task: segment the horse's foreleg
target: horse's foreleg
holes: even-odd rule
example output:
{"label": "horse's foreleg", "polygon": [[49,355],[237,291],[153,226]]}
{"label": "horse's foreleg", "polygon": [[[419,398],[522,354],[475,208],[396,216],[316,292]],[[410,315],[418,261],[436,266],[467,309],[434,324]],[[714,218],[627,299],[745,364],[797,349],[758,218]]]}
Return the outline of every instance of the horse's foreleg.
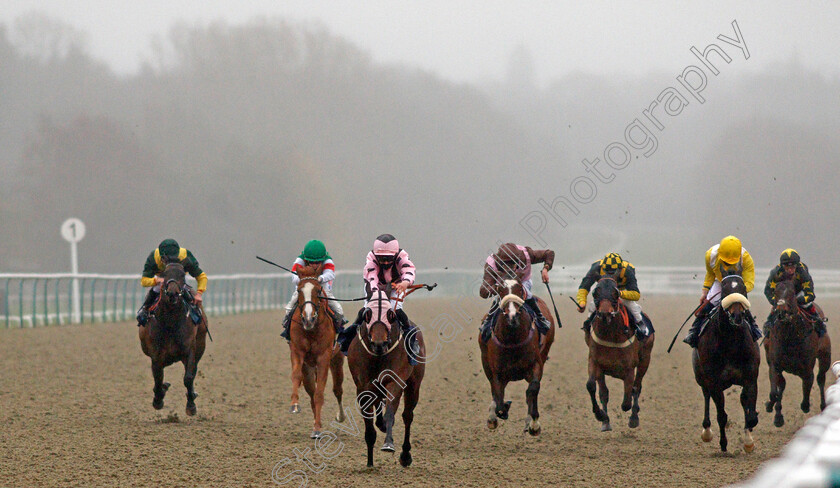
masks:
{"label": "horse's foreleg", "polygon": [[332,376],[332,390],[338,402],[338,412],[335,418],[338,422],[344,422],[345,416],[342,402],[343,392],[343,381],[344,375],[343,364],[343,356],[339,353],[332,356],[330,363],[330,368]]}
{"label": "horse's foreleg", "polygon": [[633,389],[635,381],[635,369],[630,369],[623,379],[624,393],[623,400],[621,406],[622,411],[628,411],[632,406],[632,397]]}
{"label": "horse's foreleg", "polygon": [[164,368],[162,363],[152,359],[152,363],[151,365],[154,381],[154,386],[153,390],[154,394],[153,407],[158,410],[163,408],[164,404],[163,400],[169,385],[163,382],[164,376]]}
{"label": "horse's foreleg", "polygon": [[589,378],[586,384],[586,388],[589,393],[593,412],[597,420],[603,423],[608,422],[608,418],[606,412],[603,412],[597,403],[596,397],[597,383],[597,378],[601,373],[599,369],[592,359],[590,357],[589,364]]}
{"label": "horse's foreleg", "polygon": [[367,450],[367,467],[374,467],[373,460],[373,450],[374,444],[376,440],[376,433],[375,428],[373,422],[373,415],[364,414],[365,432],[365,439]]}
{"label": "horse's foreleg", "polygon": [[194,381],[197,371],[197,362],[194,348],[191,348],[187,359],[183,361],[185,372],[183,381],[187,390],[186,397],[187,395],[186,413],[189,417],[195,415],[197,409],[194,401],[197,396],[194,390]]}
{"label": "horse's foreleg", "polygon": [[607,410],[610,399],[610,390],[607,386],[607,379],[602,370],[601,373],[598,377],[598,397],[601,401],[601,407],[604,413],[604,420],[601,424],[601,432],[612,430],[612,426],[610,424],[610,417],[609,410]]}
{"label": "horse's foreleg", "polygon": [[404,441],[402,447],[402,451],[399,460],[401,465],[404,467],[410,466],[412,462],[410,437],[411,427],[414,415],[413,412],[419,400],[420,382],[412,377],[408,383],[405,392],[405,403],[402,415],[404,423]]}
{"label": "horse's foreleg", "polygon": [[387,452],[395,452],[395,448],[393,440],[393,428],[395,421],[395,416],[400,400],[402,390],[397,384],[397,391],[390,391],[394,396],[388,403],[384,415],[385,439],[381,450]]}
{"label": "horse's foreleg", "polygon": [[321,416],[323,407],[325,400],[325,391],[329,370],[331,350],[324,355],[318,359],[315,369],[315,386],[312,398],[313,401],[314,421],[313,433],[311,435],[311,439],[317,439],[321,437],[321,427],[322,429]]}
{"label": "horse's foreleg", "polygon": [[715,391],[711,393],[711,397],[715,404],[717,412],[717,420],[719,427],[721,451],[726,452],[728,443],[726,436],[726,431],[725,431],[728,419],[725,409],[725,399],[723,391]]}
{"label": "horse's foreleg", "polygon": [[541,427],[539,421],[538,398],[540,387],[540,382],[542,374],[542,367],[538,361],[532,373],[526,393],[526,398],[530,420],[526,426],[526,430],[530,435],[535,436],[540,435]]}
{"label": "horse's foreleg", "polygon": [[298,353],[292,347],[290,356],[292,369],[292,373],[291,377],[292,381],[292,387],[291,400],[290,413],[296,414],[300,412],[299,399],[299,391],[303,378],[303,364],[302,359]]}
{"label": "horse's foreleg", "polygon": [[809,371],[807,375],[802,377],[802,388],[803,398],[800,406],[802,411],[807,414],[810,410],[810,392],[812,388],[814,381],[814,376],[813,371]]}
{"label": "horse's foreleg", "polygon": [[[780,427],[784,425],[784,418],[782,412],[782,403],[783,393],[786,387],[786,381],[781,371],[775,368],[771,368],[771,402],[774,406],[775,410],[774,423],[775,427]],[[775,381],[775,388],[773,384]]]}
{"label": "horse's foreleg", "polygon": [[754,380],[753,382],[747,382],[742,389],[740,397],[741,403],[745,416],[744,443],[744,450],[748,453],[753,451],[755,445],[751,433],[752,429],[758,424],[758,418],[756,410],[757,390],[757,384]]}
{"label": "horse's foreleg", "polygon": [[713,436],[710,428],[711,424],[710,419],[710,392],[706,387],[702,387],[702,391],[704,396],[704,418],[702,423],[703,429],[701,436],[701,439],[705,442],[710,442]]}

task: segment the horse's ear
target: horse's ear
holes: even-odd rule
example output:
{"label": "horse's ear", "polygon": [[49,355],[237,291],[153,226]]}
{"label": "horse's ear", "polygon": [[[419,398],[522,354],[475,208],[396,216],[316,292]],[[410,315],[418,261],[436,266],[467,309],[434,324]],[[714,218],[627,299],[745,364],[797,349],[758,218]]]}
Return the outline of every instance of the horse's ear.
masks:
{"label": "horse's ear", "polygon": [[366,323],[370,323],[372,316],[373,311],[369,308],[366,308],[364,314],[364,320]]}
{"label": "horse's ear", "polygon": [[386,314],[387,320],[388,318],[389,323],[393,323],[392,324],[396,322],[396,315],[393,309],[389,309]]}

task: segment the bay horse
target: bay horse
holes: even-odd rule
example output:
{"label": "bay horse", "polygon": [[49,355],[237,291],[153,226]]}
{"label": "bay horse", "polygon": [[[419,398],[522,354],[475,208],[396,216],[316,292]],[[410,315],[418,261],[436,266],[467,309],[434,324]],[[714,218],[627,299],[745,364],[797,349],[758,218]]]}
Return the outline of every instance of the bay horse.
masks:
{"label": "bay horse", "polygon": [[[596,419],[602,423],[601,432],[612,430],[608,413],[609,391],[606,384],[605,375],[622,380],[624,387],[624,395],[621,408],[625,412],[632,409],[629,419],[629,428],[636,428],[639,424],[639,398],[642,388],[642,382],[650,364],[655,337],[652,327],[648,336],[638,340],[627,309],[619,302],[620,292],[616,279],[605,275],[597,283],[592,294],[596,310],[590,324],[589,333],[585,333],[585,341],[589,349],[588,360],[588,369],[589,377],[586,385]],[[601,402],[601,408],[596,401],[596,388]],[[645,320],[650,324],[649,318],[644,314]]]}
{"label": "bay horse", "polygon": [[385,433],[385,439],[381,451],[395,452],[392,432],[401,397],[405,394],[405,403],[402,414],[405,430],[399,462],[404,468],[412,464],[410,434],[415,408],[419,400],[420,387],[425,373],[425,365],[422,360],[427,352],[420,328],[415,328],[419,349],[419,359],[416,365],[410,365],[406,341],[402,334],[389,299],[389,291],[374,289],[364,311],[362,324],[353,338],[348,351],[348,364],[357,389],[357,403],[365,423],[365,438],[367,449],[367,467],[373,467],[373,448],[376,441],[376,427]]}
{"label": "bay horse", "polygon": [[554,338],[554,321],[546,305],[541,299],[537,298],[538,305],[550,324],[549,332],[541,339],[535,323],[535,319],[524,307],[526,293],[520,281],[510,276],[502,283],[498,283],[495,290],[500,299],[498,315],[494,322],[489,341],[484,342],[480,333],[478,338],[484,372],[490,384],[492,397],[487,422],[488,429],[493,430],[498,427],[498,419],[507,420],[511,401],[505,401],[505,390],[508,382],[524,380],[529,384],[526,390],[526,400],[530,419],[526,425],[527,432],[533,436],[539,435],[541,430],[539,419],[538,396],[545,363]]}
{"label": "bay horse", "polygon": [[791,279],[778,282],[775,289],[776,302],[774,318],[764,343],[771,387],[769,399],[765,406],[768,413],[775,407],[774,426],[781,427],[784,423],[781,402],[786,383],[782,373],[786,372],[799,376],[802,380],[802,388],[803,398],[800,407],[807,414],[810,410],[810,393],[814,380],[814,365],[819,361],[818,373],[816,378],[820,394],[820,408],[825,410],[825,377],[831,363],[831,343],[827,332],[823,337],[819,337],[814,329],[814,323],[798,305],[794,283]]}
{"label": "bay horse", "polygon": [[197,365],[205,350],[207,330],[207,319],[201,307],[202,320],[197,326],[187,316],[187,301],[191,302],[193,298],[185,281],[185,270],[180,262],[166,262],[162,277],[159,300],[154,309],[147,324],[139,328],[139,337],[142,351],[150,358],[154,380],[154,397],[152,405],[156,409],[162,409],[164,405],[164,397],[170,385],[164,382],[164,368],[178,361],[184,364],[184,384],[187,390],[186,415],[193,416],[196,412],[194,382],[197,371]]}
{"label": "bay horse", "polygon": [[743,279],[738,275],[724,276],[721,282],[721,303],[713,309],[704,328],[700,332],[697,348],[693,351],[692,360],[696,381],[701,388],[705,399],[702,440],[708,443],[712,438],[709,414],[709,398],[714,401],[717,412],[717,421],[719,426],[721,451],[726,452],[727,448],[726,427],[728,419],[725,409],[724,391],[735,384],[741,386],[740,402],[745,416],[744,439],[744,451],[750,453],[754,448],[754,441],[751,432],[758,422],[756,410],[758,372],[760,363],[760,350],[752,336],[748,319],[750,305]]}
{"label": "bay horse", "polygon": [[322,425],[321,418],[327,380],[327,376],[331,371],[333,392],[338,402],[338,413],[335,418],[340,422],[344,421],[342,401],[343,392],[344,358],[335,342],[336,335],[326,296],[318,279],[323,270],[323,263],[302,267],[297,272],[299,280],[297,287],[298,298],[290,323],[290,351],[292,388],[290,413],[295,414],[300,413],[299,398],[299,389],[302,383],[309,397],[314,417],[314,424],[310,439],[320,439]]}

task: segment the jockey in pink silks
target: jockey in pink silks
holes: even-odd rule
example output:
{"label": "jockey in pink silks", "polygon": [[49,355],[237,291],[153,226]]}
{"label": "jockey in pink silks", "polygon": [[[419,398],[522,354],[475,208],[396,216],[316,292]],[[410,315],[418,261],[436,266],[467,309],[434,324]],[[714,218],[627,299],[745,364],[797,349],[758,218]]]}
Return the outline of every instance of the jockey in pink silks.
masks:
{"label": "jockey in pink silks", "polygon": [[365,293],[368,300],[359,312],[355,321],[344,330],[339,338],[342,352],[346,354],[351,342],[363,320],[364,311],[368,306],[369,301],[376,290],[386,291],[387,286],[391,285],[391,307],[395,311],[399,325],[406,340],[409,354],[409,360],[416,365],[415,359],[420,355],[415,332],[411,332],[414,328],[403,310],[403,300],[398,300],[415,281],[415,267],[405,250],[400,248],[397,240],[392,234],[383,234],[375,239],[372,250],[367,254],[363,274]]}

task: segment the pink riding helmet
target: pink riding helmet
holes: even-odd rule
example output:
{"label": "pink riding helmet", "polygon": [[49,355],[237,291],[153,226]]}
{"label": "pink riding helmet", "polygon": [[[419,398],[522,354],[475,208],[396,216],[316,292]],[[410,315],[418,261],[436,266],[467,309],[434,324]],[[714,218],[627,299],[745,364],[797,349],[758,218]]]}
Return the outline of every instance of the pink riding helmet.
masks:
{"label": "pink riding helmet", "polygon": [[400,248],[397,240],[392,234],[382,234],[374,240],[373,249],[374,256],[396,256],[399,252]]}

